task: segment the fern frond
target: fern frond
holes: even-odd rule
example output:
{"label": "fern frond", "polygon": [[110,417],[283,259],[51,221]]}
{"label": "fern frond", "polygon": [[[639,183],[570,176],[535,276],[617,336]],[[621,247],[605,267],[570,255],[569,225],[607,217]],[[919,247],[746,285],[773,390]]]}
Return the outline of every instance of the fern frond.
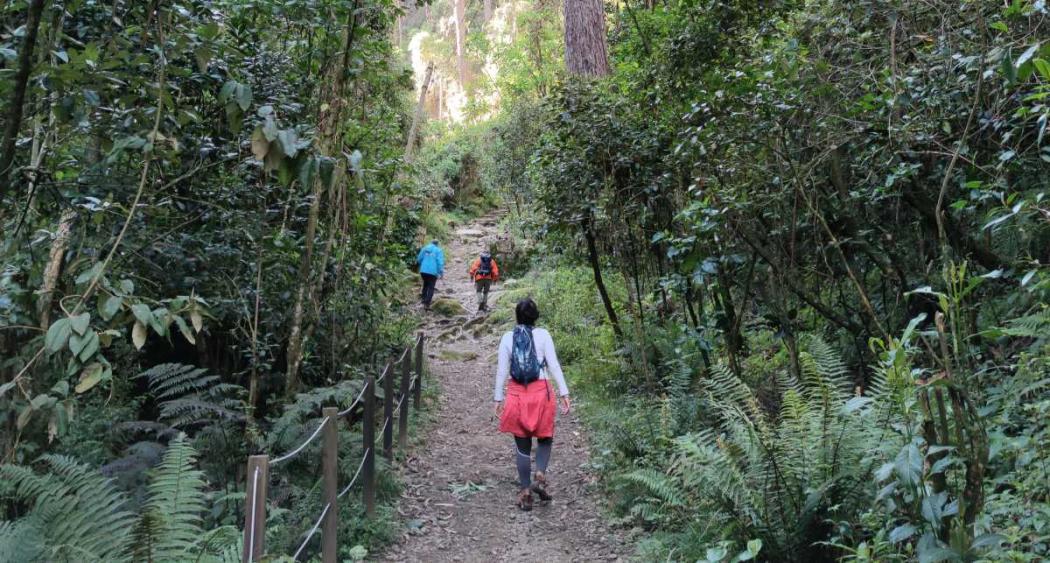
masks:
{"label": "fern frond", "polygon": [[1045,339],[1050,333],[1050,307],[1046,307],[1041,310],[1034,313],[1013,319],[1007,322],[1007,326],[1001,331],[1008,336],[1024,338],[1041,338]]}
{"label": "fern frond", "polygon": [[677,482],[664,473],[651,469],[640,469],[623,475],[623,479],[632,483],[642,486],[647,492],[660,501],[671,506],[682,506],[686,504],[684,493]]}
{"label": "fern frond", "polygon": [[240,402],[217,401],[202,397],[198,395],[191,395],[186,397],[163,402],[160,406],[160,419],[167,421],[174,427],[180,428],[203,422],[211,422],[219,420],[241,421],[244,417],[243,413],[226,407],[234,405],[241,407]]}
{"label": "fern frond", "polygon": [[152,558],[159,560],[179,560],[187,557],[198,543],[202,534],[202,515],[206,508],[203,473],[194,467],[196,453],[183,434],[171,442],[161,464],[154,470],[148,491],[148,498],[140,528],[142,532],[153,534],[152,549]]}
{"label": "fern frond", "polygon": [[242,531],[233,526],[222,526],[206,532],[198,541],[195,550],[203,560],[222,562],[227,561],[226,554],[235,554],[239,561],[242,542]]}
{"label": "fern frond", "polygon": [[39,545],[28,544],[33,539],[27,539],[27,550],[39,548],[41,558],[48,560],[70,558],[74,560],[119,560],[133,519],[132,514],[125,510],[126,500],[113,486],[111,482],[95,470],[64,456],[47,455],[40,458],[50,471],[42,476],[25,467],[8,465],[0,467],[0,476],[10,484],[12,495],[15,499],[32,503],[32,507],[24,519],[36,531]]}
{"label": "fern frond", "polygon": [[189,365],[173,363],[167,363],[155,366],[142,373],[138,377],[147,379],[151,391],[158,400],[162,400],[204,390],[207,386],[219,382],[219,377],[206,375],[208,370]]}
{"label": "fern frond", "polygon": [[[801,377],[796,379],[785,373],[777,373],[778,411],[768,415],[758,406],[753,390],[723,365],[712,370],[712,377],[700,383],[719,419],[718,427],[680,437],[675,441],[676,461],[672,475],[685,499],[716,507],[712,517],[731,524],[743,537],[760,537],[772,553],[797,553],[823,538],[819,525],[843,513],[855,514],[870,507],[872,488],[863,485],[869,481],[873,457],[879,457],[883,440],[878,427],[889,423],[888,412],[875,397],[875,408],[844,408],[852,397],[852,384],[845,365],[828,345],[818,338],[804,338],[800,355]],[[878,376],[875,382],[892,389],[884,377]]]}
{"label": "fern frond", "polygon": [[268,435],[271,448],[281,450],[294,445],[304,438],[306,434],[316,428],[317,414],[323,406],[348,407],[362,390],[363,382],[359,380],[345,380],[331,386],[316,388],[296,395],[296,400],[288,405],[278,419],[274,423]]}
{"label": "fern frond", "polygon": [[841,403],[847,401],[851,394],[852,385],[846,368],[836,352],[819,337],[807,336],[800,340],[803,348],[800,354],[803,387],[809,399],[827,401],[831,403]]}
{"label": "fern frond", "polygon": [[0,561],[35,561],[40,557],[45,540],[42,536],[33,518],[24,518],[15,522],[6,522],[0,521]]}
{"label": "fern frond", "polygon": [[766,427],[766,415],[762,410],[753,391],[722,362],[712,367],[710,377],[702,382],[703,389],[710,396],[713,406],[721,411],[723,418],[728,419],[735,419],[742,415],[749,419],[756,425],[762,427]]}
{"label": "fern frond", "polygon": [[138,376],[147,380],[151,392],[158,401],[160,409],[159,420],[174,428],[184,428],[193,425],[218,421],[244,421],[244,399],[245,391],[242,386],[222,382],[218,376],[208,374],[205,369],[183,364],[168,363],[157,365]]}

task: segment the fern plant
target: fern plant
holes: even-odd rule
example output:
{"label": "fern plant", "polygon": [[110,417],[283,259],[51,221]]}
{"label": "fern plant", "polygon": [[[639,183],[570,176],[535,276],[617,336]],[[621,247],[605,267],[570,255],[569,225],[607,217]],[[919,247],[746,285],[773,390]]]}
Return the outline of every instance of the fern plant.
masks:
{"label": "fern plant", "polygon": [[14,522],[0,522],[0,561],[174,561],[231,562],[240,560],[237,529],[225,526],[211,531],[204,531],[202,515],[207,508],[206,487],[202,473],[194,468],[196,454],[183,434],[170,443],[162,462],[152,473],[147,502],[138,518],[129,511],[126,497],[96,471],[69,458],[58,456],[43,456],[42,461],[49,472],[40,474],[27,467],[14,465],[0,466],[0,477],[8,482],[13,500],[31,504],[26,515]]}
{"label": "fern plant", "polygon": [[29,504],[28,513],[16,522],[0,522],[0,561],[70,561],[119,559],[127,542],[129,530],[134,522],[134,515],[127,510],[127,499],[114,488],[111,482],[96,471],[68,457],[45,455],[40,460],[48,472],[40,474],[25,466],[13,465],[0,466],[0,477],[9,484],[9,493],[14,501]]}
{"label": "fern plant", "polygon": [[655,497],[665,499],[664,506],[702,502],[712,505],[718,514],[712,515],[727,522],[726,536],[742,544],[753,538],[762,539],[766,556],[782,561],[812,561],[832,558],[818,542],[827,536],[829,523],[867,510],[874,489],[870,485],[871,454],[877,435],[873,430],[878,410],[871,408],[871,399],[852,398],[846,369],[830,347],[817,338],[803,341],[801,381],[781,373],[778,385],[781,391],[776,412],[764,411],[753,391],[725,365],[713,367],[711,377],[702,382],[703,391],[718,416],[719,425],[680,437],[677,441],[677,459],[669,476],[675,483],[673,490],[668,482],[638,473],[635,478],[640,481],[644,476]]}
{"label": "fern plant", "polygon": [[1015,337],[1029,338],[1045,340],[1050,334],[1050,307],[1045,307],[1040,310],[1024,316],[1013,319],[1007,322],[1007,326],[1000,331],[1005,335]]}
{"label": "fern plant", "polygon": [[314,388],[296,395],[296,400],[288,404],[280,416],[275,419],[268,435],[269,445],[273,450],[282,451],[299,443],[318,426],[317,413],[325,406],[337,406],[342,409],[351,405],[363,387],[363,380],[344,380],[330,386]]}
{"label": "fern plant", "polygon": [[170,444],[160,465],[153,474],[148,491],[149,498],[140,521],[141,536],[152,540],[136,542],[132,549],[136,560],[169,560],[194,550],[201,535],[202,514],[206,507],[203,474],[193,468],[195,453],[184,437],[181,436]]}
{"label": "fern plant", "polygon": [[160,411],[159,420],[175,428],[184,428],[205,423],[224,421],[240,422],[244,420],[244,388],[238,385],[222,382],[218,376],[209,374],[205,369],[183,364],[168,363],[154,366],[138,376],[147,380],[151,393],[157,401]]}

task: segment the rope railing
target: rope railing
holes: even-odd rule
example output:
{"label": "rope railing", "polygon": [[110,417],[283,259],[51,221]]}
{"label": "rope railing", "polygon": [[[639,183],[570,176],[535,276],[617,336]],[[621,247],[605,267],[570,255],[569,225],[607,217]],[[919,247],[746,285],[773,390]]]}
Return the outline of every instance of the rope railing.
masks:
{"label": "rope railing", "polygon": [[362,457],[362,460],[357,469],[354,476],[344,489],[339,493],[337,498],[342,498],[356,483],[359,477],[370,452],[371,448],[367,449]]}
{"label": "rope railing", "polygon": [[[419,409],[421,392],[425,337],[421,331],[412,344],[406,347],[397,360],[386,364],[378,378],[369,376],[353,401],[342,410],[332,407],[323,407],[321,421],[308,437],[291,451],[272,459],[265,455],[250,455],[248,462],[248,490],[246,494],[243,563],[258,561],[265,556],[265,527],[270,468],[299,456],[312,442],[321,437],[321,464],[324,507],[294,554],[292,560],[298,560],[316,534],[321,531],[321,558],[324,563],[337,562],[339,501],[358,484],[362,485],[362,498],[367,518],[375,515],[375,481],[377,441],[382,440],[382,452],[390,462],[394,462],[393,420],[398,422],[398,448],[406,449],[410,404]],[[348,415],[351,424],[361,421],[362,454],[354,476],[339,490],[339,445],[337,421]],[[396,368],[400,368],[399,389],[394,391]],[[381,394],[376,389],[382,383]],[[382,418],[382,427],[377,423]]]}
{"label": "rope railing", "polygon": [[361,387],[362,388],[358,395],[348,408],[344,410],[337,413],[338,417],[342,417],[348,414],[359,404],[363,397],[365,392],[367,389],[367,385]]}
{"label": "rope railing", "polygon": [[249,545],[254,546],[255,544],[255,535],[257,508],[257,497],[258,495],[253,492],[258,490],[260,468],[256,467],[253,473],[253,480],[252,487],[253,493],[251,497],[251,506],[249,519],[250,523],[246,528],[249,539]]}
{"label": "rope railing", "polygon": [[326,504],[319,517],[311,529],[302,543],[291,558],[294,560],[298,560],[298,558],[320,526],[324,518],[327,514],[332,505],[330,503]]}
{"label": "rope railing", "polygon": [[380,376],[376,381],[377,384],[383,382],[384,380],[387,376],[390,371],[391,365],[393,365],[388,363],[385,367]]}
{"label": "rope railing", "polygon": [[329,417],[325,417],[311,435],[305,441],[292,451],[269,462],[271,466],[295,457],[297,455],[311,442],[316,438],[329,420]]}

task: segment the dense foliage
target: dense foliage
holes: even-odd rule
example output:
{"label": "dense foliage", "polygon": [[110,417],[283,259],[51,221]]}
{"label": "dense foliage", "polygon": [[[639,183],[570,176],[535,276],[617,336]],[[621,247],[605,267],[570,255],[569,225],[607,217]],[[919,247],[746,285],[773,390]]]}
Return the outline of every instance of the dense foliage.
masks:
{"label": "dense foliage", "polygon": [[[564,80],[553,90],[517,92],[495,126],[502,155],[493,176],[520,200],[538,202],[540,214],[522,213],[549,250],[565,249],[563,261],[585,260],[588,272],[539,293],[543,299],[576,299],[583,319],[602,318],[613,339],[580,351],[575,380],[589,398],[599,455],[626,522],[653,532],[640,551],[653,559],[886,560],[1035,560],[1048,556],[1050,527],[1046,424],[1042,421],[1050,391],[1047,357],[1050,230],[1046,206],[1050,161],[1047,130],[1050,77],[1047,9],[1044,2],[671,2],[609,7],[612,76],[599,80]],[[551,321],[564,339],[590,339],[559,313]],[[607,365],[619,353],[623,365]]]}
{"label": "dense foliage", "polygon": [[[408,328],[398,287],[418,229],[440,237],[461,217],[506,196],[512,257],[498,256],[511,278],[498,302],[537,297],[593,433],[592,464],[604,477],[617,523],[633,530],[642,560],[723,561],[1038,561],[1050,557],[1050,181],[1050,17],[1044,0],[975,1],[687,0],[605,3],[610,75],[583,79],[566,73],[562,3],[437,0],[405,7],[388,0],[191,0],[181,1],[15,0],[0,8],[0,220],[4,230],[0,284],[0,508],[0,559],[235,559],[246,453],[287,451],[315,426],[321,405],[346,406]],[[270,552],[291,551],[319,510],[316,464],[297,459],[273,491],[282,500],[267,527]],[[369,520],[354,505],[340,523],[362,547],[391,539],[390,506]],[[417,99],[397,45],[436,73],[430,91]],[[420,149],[404,146],[415,114],[461,121],[422,126]],[[508,326],[512,317],[503,306],[484,322]],[[382,496],[396,495],[397,483],[384,473]],[[360,558],[364,549],[348,544],[342,556]]]}
{"label": "dense foliage", "polygon": [[[316,426],[321,405],[347,405],[357,395],[363,373],[374,371],[411,328],[403,320],[400,295],[385,280],[403,274],[420,219],[415,183],[399,175],[412,106],[411,77],[390,39],[398,7],[385,0],[195,0],[168,2],[72,0],[15,0],[0,7],[0,110],[14,127],[9,182],[0,193],[0,256],[0,456],[4,478],[0,490],[0,559],[203,560],[230,556],[241,522],[246,454],[282,451]],[[316,463],[298,468],[272,489],[284,509],[275,514],[268,549],[275,554],[295,548],[317,514]],[[372,545],[390,531],[349,511],[342,522],[357,543]],[[23,117],[10,121],[18,88],[25,88]],[[381,496],[395,492],[392,482],[385,482]]]}

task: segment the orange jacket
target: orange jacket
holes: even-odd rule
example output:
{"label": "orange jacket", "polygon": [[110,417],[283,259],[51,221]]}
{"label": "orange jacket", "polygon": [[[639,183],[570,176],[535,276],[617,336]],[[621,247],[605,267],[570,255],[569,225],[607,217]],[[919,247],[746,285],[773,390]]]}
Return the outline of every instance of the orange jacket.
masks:
{"label": "orange jacket", "polygon": [[491,275],[481,275],[477,273],[481,265],[481,260],[479,256],[473,262],[468,273],[474,281],[482,279],[490,279],[497,282],[499,278],[499,269],[495,259],[491,259]]}

